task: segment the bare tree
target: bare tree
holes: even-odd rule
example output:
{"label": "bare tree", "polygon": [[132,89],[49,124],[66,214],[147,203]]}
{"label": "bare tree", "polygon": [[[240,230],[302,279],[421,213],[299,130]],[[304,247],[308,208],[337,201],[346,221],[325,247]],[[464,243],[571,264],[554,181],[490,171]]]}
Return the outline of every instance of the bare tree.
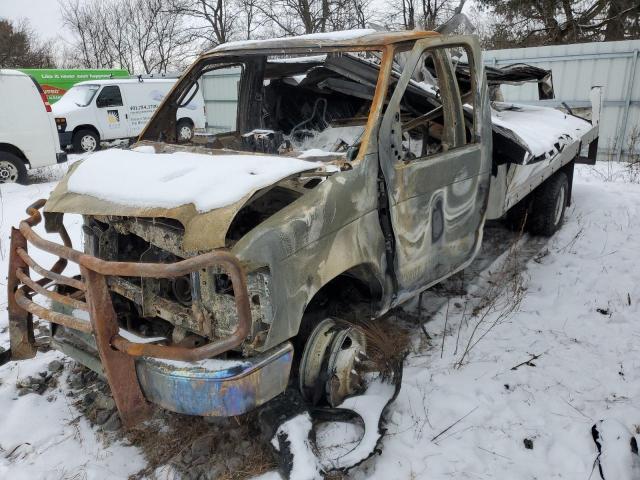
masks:
{"label": "bare tree", "polygon": [[365,28],[373,16],[372,2],[369,0],[348,0],[344,1],[336,2],[331,10],[327,22],[328,30],[341,30],[359,28]]}
{"label": "bare tree", "polygon": [[389,28],[399,28],[408,30],[412,30],[418,28],[428,30],[433,30],[438,26],[445,22],[456,13],[460,13],[466,1],[464,0],[401,0],[400,3],[393,1],[387,4],[388,8],[391,13],[386,23]]}
{"label": "bare tree", "polygon": [[114,0],[99,2],[82,2],[78,0],[61,0],[62,20],[74,35],[71,54],[77,65],[87,68],[125,68],[131,72],[140,71],[144,73],[165,72],[171,68],[180,68],[191,52],[191,36],[185,31],[183,18],[168,9],[165,0]]}
{"label": "bare tree", "polygon": [[477,0],[476,4],[495,19],[495,27],[487,45],[493,48],[507,48],[515,46],[529,46],[570,43],[617,40],[640,38],[640,2],[635,0]]}
{"label": "bare tree", "polygon": [[359,28],[364,28],[372,17],[371,0],[256,0],[256,7],[265,19],[275,35],[289,35],[306,34],[344,29]]}
{"label": "bare tree", "polygon": [[8,20],[0,19],[0,68],[14,67],[35,68],[40,68],[53,67],[54,63],[53,56],[49,45],[45,43],[41,43],[26,21],[15,24]]}
{"label": "bare tree", "polygon": [[[170,0],[170,9],[173,14],[187,17],[192,21],[187,30],[195,37],[203,40],[210,46],[217,45],[229,41],[239,30],[236,22],[241,13],[242,9],[237,1],[221,0]],[[252,5],[252,0],[247,0],[247,6]],[[253,9],[249,7],[249,13],[253,15]]]}

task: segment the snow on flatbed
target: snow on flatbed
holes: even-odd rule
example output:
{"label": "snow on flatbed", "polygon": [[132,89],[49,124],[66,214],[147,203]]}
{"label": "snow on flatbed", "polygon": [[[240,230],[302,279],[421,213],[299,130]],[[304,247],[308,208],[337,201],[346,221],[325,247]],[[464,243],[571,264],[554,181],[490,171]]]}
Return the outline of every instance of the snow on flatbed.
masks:
{"label": "snow on flatbed", "polygon": [[578,140],[592,128],[591,123],[553,108],[498,102],[493,102],[496,109],[492,109],[491,121],[495,125],[510,130],[518,136],[528,147],[533,158],[557,152],[556,143],[563,147],[566,142],[571,143]]}
{"label": "snow on flatbed", "polygon": [[[453,354],[461,320],[459,346],[470,336],[475,320],[467,314],[462,322],[464,303],[478,301],[472,296],[450,297],[447,315],[446,297],[441,293],[442,309],[424,326],[433,338],[430,350],[420,347],[421,333],[416,328],[414,353],[408,357],[399,398],[390,408],[387,436],[383,439],[381,455],[368,460],[349,475],[356,479],[520,479],[589,478],[597,453],[590,427],[602,418],[633,432],[640,421],[640,273],[637,240],[640,236],[640,185],[602,180],[590,166],[577,167],[572,207],[568,209],[564,227],[546,243],[524,237],[522,247],[535,250],[526,264],[525,277],[526,292],[519,310],[483,338],[460,369],[453,368],[461,353]],[[48,361],[66,358],[54,351],[29,360],[0,366],[0,478],[25,479],[87,478],[92,479],[123,479],[144,467],[144,459],[138,448],[115,441],[104,442],[103,434],[89,425],[71,403],[65,381],[43,395],[17,396],[16,381],[46,369]],[[47,196],[54,185],[52,181],[25,186],[1,185],[0,266],[6,273],[10,230],[24,215],[24,208],[33,201]],[[80,236],[80,219],[69,215],[66,223],[77,246]],[[8,346],[7,312],[0,313],[0,346]],[[484,248],[499,246],[500,236],[487,231]],[[446,316],[447,326],[442,357],[440,351]],[[511,369],[535,355],[539,357],[515,370]],[[524,439],[531,440],[533,449],[526,449]],[[599,171],[608,172],[608,165],[597,165]],[[2,303],[6,306],[6,293],[2,290]],[[279,478],[273,472],[262,478]]]}

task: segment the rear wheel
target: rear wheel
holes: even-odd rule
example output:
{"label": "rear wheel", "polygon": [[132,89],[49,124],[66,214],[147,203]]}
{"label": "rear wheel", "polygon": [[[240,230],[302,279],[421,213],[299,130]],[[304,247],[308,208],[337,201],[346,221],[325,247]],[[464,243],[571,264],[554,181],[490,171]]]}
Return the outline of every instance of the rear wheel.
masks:
{"label": "rear wheel", "polygon": [[91,130],[83,129],[75,133],[73,137],[73,143],[74,151],[78,153],[90,153],[95,151],[99,149],[100,144],[100,140],[98,134]]}
{"label": "rear wheel", "polygon": [[569,187],[567,175],[563,172],[558,172],[550,178],[538,189],[533,200],[533,205],[529,227],[530,232],[535,235],[550,236],[554,234],[560,227],[564,218],[565,210],[567,203]]}
{"label": "rear wheel", "polygon": [[15,183],[26,184],[27,172],[24,162],[14,154],[6,152],[0,152],[0,184],[9,183]]}

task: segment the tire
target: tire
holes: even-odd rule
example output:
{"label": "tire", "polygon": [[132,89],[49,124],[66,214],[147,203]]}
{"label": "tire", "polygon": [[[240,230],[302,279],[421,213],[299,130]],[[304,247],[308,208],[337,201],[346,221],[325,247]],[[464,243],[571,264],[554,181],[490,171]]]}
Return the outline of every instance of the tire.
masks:
{"label": "tire", "polygon": [[177,142],[182,143],[190,142],[193,138],[194,134],[194,129],[193,124],[190,120],[182,119],[177,124],[176,130]]}
{"label": "tire", "polygon": [[547,236],[551,236],[559,229],[563,222],[569,189],[568,180],[567,175],[563,172],[557,172],[541,186],[535,194],[529,227],[529,231],[534,235]]}
{"label": "tire", "polygon": [[76,132],[73,137],[73,148],[76,153],[90,153],[99,150],[100,146],[100,141],[99,137],[97,133],[91,130],[87,129],[83,129]]}
{"label": "tire", "polygon": [[25,165],[21,158],[11,153],[5,152],[0,152],[0,184],[11,183],[26,184],[27,178],[27,170]]}

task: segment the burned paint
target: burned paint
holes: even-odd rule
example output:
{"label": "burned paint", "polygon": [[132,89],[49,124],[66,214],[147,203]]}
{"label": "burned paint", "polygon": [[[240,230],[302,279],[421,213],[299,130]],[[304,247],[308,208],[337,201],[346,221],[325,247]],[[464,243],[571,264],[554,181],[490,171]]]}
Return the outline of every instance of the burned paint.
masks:
{"label": "burned paint", "polygon": [[293,348],[289,342],[271,351],[240,361],[215,360],[208,369],[206,360],[201,365],[178,362],[165,362],[144,357],[137,362],[137,372],[141,387],[147,399],[169,410],[190,415],[213,416],[233,416],[245,413],[265,403],[284,391],[287,385],[293,357]]}

